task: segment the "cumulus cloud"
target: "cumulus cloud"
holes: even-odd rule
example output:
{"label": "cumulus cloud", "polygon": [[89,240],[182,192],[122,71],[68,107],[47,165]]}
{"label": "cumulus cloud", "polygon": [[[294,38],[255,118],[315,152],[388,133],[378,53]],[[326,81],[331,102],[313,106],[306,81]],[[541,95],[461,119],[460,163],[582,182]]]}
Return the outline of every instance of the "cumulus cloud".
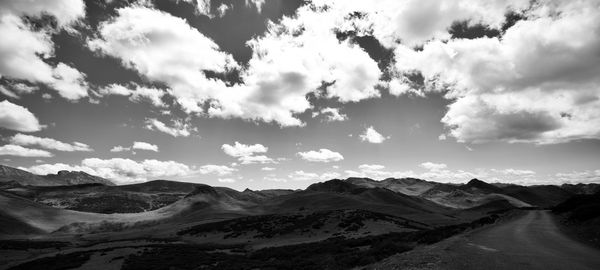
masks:
{"label": "cumulus cloud", "polygon": [[125,184],[133,182],[140,182],[150,180],[177,177],[187,177],[197,172],[194,169],[184,164],[173,161],[162,161],[151,159],[140,161],[135,161],[130,159],[116,158],[108,159],[88,158],[81,161],[81,165],[69,165],[61,163],[36,165],[25,169],[36,174],[54,174],[61,170],[67,170],[82,171],[105,178],[112,180],[119,184]]}
{"label": "cumulus cloud", "polygon": [[134,5],[116,10],[118,15],[111,20],[101,23],[99,30],[100,38],[88,41],[88,45],[93,49],[121,60],[124,66],[133,69],[153,81],[163,82],[169,86],[178,103],[188,112],[199,113],[203,111],[200,105],[210,98],[215,98],[226,87],[224,82],[206,77],[203,71],[211,71],[219,73],[225,72],[238,66],[230,55],[222,52],[214,42],[187,24],[185,20],[155,9]]}
{"label": "cumulus cloud", "polygon": [[447,165],[443,163],[423,162],[425,163],[421,163],[419,166],[425,169],[433,171],[438,171],[447,168]]}
{"label": "cumulus cloud", "polygon": [[219,177],[218,182],[223,183],[232,183],[236,182],[236,180],[232,178],[220,178]]}
{"label": "cumulus cloud", "polygon": [[26,108],[22,106],[12,103],[7,100],[3,100],[5,101],[0,102],[0,127],[4,128],[18,131],[23,132],[31,132],[40,131],[43,127],[39,122],[36,116],[32,113]]}
{"label": "cumulus cloud", "polygon": [[248,145],[240,143],[236,141],[233,145],[223,144],[221,148],[227,155],[238,158],[239,162],[244,165],[253,164],[276,164],[279,162],[265,155],[256,155],[258,154],[267,152],[269,149],[261,144]]}
{"label": "cumulus cloud", "polygon": [[200,167],[198,171],[202,174],[212,174],[216,175],[221,176],[229,175],[236,171],[237,171],[237,169],[222,165],[218,165],[208,164],[209,165],[204,165]]}
{"label": "cumulus cloud", "polygon": [[600,19],[597,1],[583,1],[560,2],[546,1],[536,3],[524,13],[525,20],[521,20],[506,30],[502,37],[485,37],[474,39],[454,39],[447,41],[434,40],[426,43],[421,50],[416,51],[404,46],[398,46],[395,51],[395,69],[404,72],[419,71],[432,87],[425,88],[436,92],[447,87],[446,96],[454,101],[441,121],[448,127],[448,134],[460,142],[471,143],[482,143],[494,141],[521,142],[543,144],[558,143],[587,138],[600,138],[600,80],[597,75],[600,71],[600,57],[596,52],[600,46],[600,37],[598,30]]}
{"label": "cumulus cloud", "polygon": [[257,153],[266,153],[269,149],[261,144],[248,145],[240,143],[237,141],[233,144],[235,145],[223,144],[221,148],[228,155],[235,157],[251,156]]}
{"label": "cumulus cloud", "polygon": [[382,135],[373,128],[373,126],[370,126],[361,134],[359,136],[361,139],[361,141],[365,141],[371,143],[379,144],[384,142],[385,140],[391,138],[388,136],[387,138]]}
{"label": "cumulus cloud", "polygon": [[270,171],[277,170],[275,168],[271,167],[264,167],[260,169],[263,171]]}
{"label": "cumulus cloud", "polygon": [[109,150],[111,151],[109,152],[119,152],[130,151],[131,149],[131,147],[124,147],[120,145],[116,146],[115,146]]}
{"label": "cumulus cloud", "polygon": [[132,149],[145,150],[150,151],[159,152],[158,146],[156,145],[145,142],[135,141],[132,146]]}
{"label": "cumulus cloud", "polygon": [[190,135],[192,131],[197,131],[197,128],[193,127],[188,123],[184,123],[183,121],[174,121],[173,126],[169,126],[166,124],[156,119],[152,118],[146,119],[146,124],[145,128],[151,130],[156,130],[170,135],[174,137],[186,137]]}
{"label": "cumulus cloud", "polygon": [[583,171],[575,171],[559,173],[556,173],[553,178],[554,182],[558,181],[560,182],[576,184],[579,183],[600,183],[600,170],[587,170]]}
{"label": "cumulus cloud", "polygon": [[90,152],[94,150],[88,145],[83,143],[78,142],[74,142],[71,144],[63,142],[50,138],[38,137],[19,133],[10,138],[10,143],[12,144],[24,146],[31,146],[33,145],[48,149],[69,152],[79,151]]}
{"label": "cumulus cloud", "polygon": [[324,149],[322,148],[317,151],[311,150],[312,151],[302,152],[298,152],[297,154],[304,160],[311,162],[322,162],[324,163],[340,161],[344,159],[342,155],[340,153],[332,151],[328,149]]}
{"label": "cumulus cloud", "polygon": [[[54,52],[54,45],[51,39],[52,32],[56,30],[50,27],[35,29],[24,21],[23,16],[39,18],[43,15],[53,16],[56,20],[58,29],[68,29],[71,24],[84,17],[85,13],[85,4],[80,0],[36,1],[20,1],[9,0],[0,2],[0,34],[4,37],[0,42],[0,76],[21,80],[26,80],[33,83],[43,83],[57,90],[60,95],[67,99],[74,100],[87,96],[87,84],[84,74],[73,68],[63,63],[59,63],[54,67],[43,60],[52,56]],[[15,39],[19,41],[20,46],[14,46]]]}
{"label": "cumulus cloud", "polygon": [[[419,45],[431,39],[450,39],[449,29],[455,21],[467,21],[471,24],[483,24],[499,30],[504,22],[506,12],[511,11],[519,12],[529,6],[529,0],[487,1],[474,2],[466,0],[448,1],[426,0],[412,0],[406,1],[384,0],[374,3],[358,0],[338,1],[332,0],[315,0],[311,2],[318,8],[327,8],[332,20],[336,22],[339,30],[354,31],[364,34],[370,34],[377,38],[385,47],[392,48],[400,44],[411,47]],[[348,16],[348,14],[359,14],[359,16]]]}
{"label": "cumulus cloud", "polygon": [[362,164],[358,166],[358,171],[352,170],[346,170],[345,172],[347,176],[352,177],[366,177],[380,180],[383,179],[393,177],[397,178],[404,177],[408,175],[413,175],[412,171],[405,172],[401,171],[388,171],[384,165],[376,164]]}
{"label": "cumulus cloud", "polygon": [[162,99],[164,95],[169,92],[157,88],[147,87],[142,86],[135,84],[133,86],[134,89],[118,84],[111,84],[103,88],[98,92],[103,95],[117,95],[128,96],[130,100],[134,102],[138,102],[147,101],[156,107],[162,108],[167,106]]}
{"label": "cumulus cloud", "polygon": [[349,120],[346,114],[340,113],[340,109],[336,108],[326,107],[317,112],[313,112],[313,118],[317,117],[318,116],[324,116],[324,120],[328,122],[341,121]]}
{"label": "cumulus cloud", "polygon": [[247,6],[253,6],[257,9],[258,13],[261,13],[262,11],[262,6],[265,4],[266,0],[245,0],[246,7]]}
{"label": "cumulus cloud", "polygon": [[0,155],[18,156],[25,157],[51,157],[54,155],[53,154],[47,151],[43,150],[27,148],[17,145],[7,144],[9,145],[6,145],[0,146]]}
{"label": "cumulus cloud", "polygon": [[237,159],[241,162],[240,163],[245,165],[250,164],[275,164],[279,163],[275,160],[271,158],[264,155],[249,155],[247,156],[241,156]]}
{"label": "cumulus cloud", "polygon": [[306,172],[302,170],[298,170],[291,173],[287,176],[292,180],[299,181],[315,181],[319,180],[322,181],[334,179],[339,177],[340,175],[339,173],[333,172],[326,172],[321,174]]}
{"label": "cumulus cloud", "polygon": [[[274,122],[282,126],[301,126],[305,124],[296,116],[312,107],[305,95],[312,93],[338,99],[342,102],[354,102],[380,95],[376,88],[381,74],[376,62],[361,48],[349,42],[339,42],[333,30],[334,24],[325,12],[314,12],[307,6],[301,8],[297,16],[283,18],[279,24],[270,23],[268,32],[247,42],[253,50],[252,60],[240,73],[244,83],[229,85],[220,80],[205,77],[204,71],[223,73],[240,68],[230,55],[221,51],[215,43],[188,25],[186,21],[154,9],[138,6],[118,9],[118,16],[100,25],[100,38],[87,42],[91,48],[111,56],[119,58],[125,66],[134,69],[152,81],[162,82],[169,86],[176,101],[187,112],[225,118],[236,117],[253,121]],[[330,84],[323,93],[319,89],[324,81]]]}

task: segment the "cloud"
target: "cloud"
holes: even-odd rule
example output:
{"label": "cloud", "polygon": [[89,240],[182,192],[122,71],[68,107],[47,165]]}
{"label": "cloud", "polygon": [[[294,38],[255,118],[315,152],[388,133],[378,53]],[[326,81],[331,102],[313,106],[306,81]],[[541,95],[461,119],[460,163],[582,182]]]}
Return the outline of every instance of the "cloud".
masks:
{"label": "cloud", "polygon": [[0,155],[18,156],[25,157],[51,157],[54,155],[53,154],[47,151],[43,150],[27,148],[17,145],[7,144],[9,145],[6,145],[0,146]]}
{"label": "cloud", "polygon": [[159,152],[158,146],[156,145],[145,142],[135,141],[133,144],[132,149],[145,150],[150,151]]}
{"label": "cloud", "polygon": [[214,42],[193,28],[184,20],[155,9],[135,5],[117,10],[117,16],[99,25],[99,38],[88,41],[89,48],[120,59],[123,65],[136,71],[151,80],[165,83],[170,88],[177,101],[187,113],[199,113],[203,111],[200,104],[212,98],[217,98],[226,86],[224,82],[206,77],[203,71],[212,71],[218,73],[226,72],[238,66],[230,55],[222,52]]}
{"label": "cloud", "polygon": [[373,126],[369,126],[363,133],[359,135],[361,139],[361,141],[365,141],[371,143],[379,144],[384,142],[385,140],[391,138],[388,136],[387,138],[382,135],[373,128]]}
{"label": "cloud", "polygon": [[[334,24],[325,12],[315,13],[305,6],[294,18],[285,17],[280,24],[270,23],[268,32],[249,41],[248,45],[253,49],[252,59],[240,72],[243,83],[228,84],[220,80],[206,77],[205,70],[220,74],[241,68],[229,54],[222,52],[214,42],[188,25],[186,21],[154,9],[138,6],[117,9],[118,16],[100,24],[99,38],[87,42],[92,49],[120,59],[125,66],[135,70],[150,80],[164,83],[171,89],[176,101],[187,113],[225,118],[240,118],[252,121],[274,122],[282,126],[301,126],[305,124],[296,116],[312,107],[306,97],[311,92],[344,102],[354,102],[380,95],[376,88],[381,74],[376,62],[360,47],[349,42],[339,42],[333,31]],[[324,82],[331,83],[323,93],[320,89]]]}
{"label": "cloud", "polygon": [[217,9],[217,14],[219,18],[223,17],[230,8],[229,6],[223,3],[221,3],[221,4]]}
{"label": "cloud", "polygon": [[223,144],[221,148],[224,152],[226,154],[233,157],[237,157],[239,162],[244,165],[253,164],[277,164],[277,161],[265,155],[255,155],[261,153],[266,153],[269,149],[261,144],[248,145],[240,143],[236,141],[233,145]]}
{"label": "cloud", "polygon": [[313,118],[317,117],[317,116],[321,115],[325,117],[325,121],[330,122],[339,121],[343,121],[348,120],[348,119],[347,115],[340,113],[340,112],[339,108],[336,108],[326,107],[317,112],[313,112]]}
{"label": "cloud", "polygon": [[77,100],[88,96],[87,90],[89,86],[85,80],[86,75],[80,72],[76,69],[62,63],[60,63],[54,68],[52,76],[53,76],[54,80],[49,84],[56,89],[61,96],[69,100]]}
{"label": "cloud", "polygon": [[245,165],[250,164],[275,164],[279,163],[275,160],[264,155],[251,155],[247,156],[240,156],[238,159],[241,163]]}
{"label": "cloud", "polygon": [[344,159],[342,155],[340,153],[332,151],[328,149],[320,149],[317,151],[313,151],[313,150],[305,152],[298,152],[297,154],[304,160],[311,162],[324,162],[324,163],[340,161]]}
{"label": "cloud", "polygon": [[321,180],[321,181],[334,179],[339,177],[340,175],[339,173],[333,172],[328,172],[321,174],[306,172],[302,170],[298,170],[291,173],[287,176],[292,180],[297,181],[314,181]]}
{"label": "cloud", "polygon": [[555,180],[553,183],[558,181],[560,182],[576,184],[577,183],[600,183],[600,170],[587,170],[583,171],[577,171],[558,173],[554,175]]}
{"label": "cloud", "polygon": [[236,182],[236,180],[232,178],[220,178],[219,177],[218,182],[223,183],[232,183]]}
{"label": "cloud", "polygon": [[19,133],[10,138],[10,143],[15,145],[28,146],[36,145],[43,148],[48,149],[68,152],[81,151],[85,152],[89,152],[93,151],[89,145],[82,143],[78,142],[74,142],[71,144],[63,142],[50,138],[38,137]]}
{"label": "cloud", "polygon": [[276,170],[276,168],[270,167],[264,167],[260,169],[263,171],[272,171]]}
{"label": "cloud", "polygon": [[[52,66],[43,60],[53,56],[54,51],[54,44],[51,37],[54,32],[60,29],[70,30],[69,26],[85,16],[85,5],[83,1],[75,0],[40,1],[19,1],[9,0],[0,2],[0,34],[4,37],[0,42],[0,60],[0,76],[27,81],[34,83],[43,83],[57,90],[60,95],[70,100],[76,100],[87,96],[87,85],[84,74],[69,66],[60,62]],[[41,18],[43,14],[54,17],[58,23],[56,29],[47,25],[39,29],[35,29],[24,21],[21,17]],[[19,40],[19,46],[14,46],[13,41]]]}
{"label": "cloud", "polygon": [[151,159],[140,161],[135,161],[130,159],[116,158],[108,159],[88,158],[81,161],[81,165],[69,165],[61,163],[36,165],[25,169],[36,174],[54,174],[61,170],[66,170],[83,171],[87,173],[109,179],[119,184],[125,184],[135,182],[176,177],[184,177],[192,175],[197,172],[185,164],[172,161],[162,161]]}
{"label": "cloud", "polygon": [[[474,2],[466,0],[449,1],[425,0],[414,0],[404,1],[388,0],[380,1],[376,4],[359,0],[342,1],[328,0],[316,0],[312,2],[317,10],[322,9],[327,9],[330,19],[336,23],[339,30],[352,31],[365,35],[372,35],[380,41],[385,47],[392,48],[400,44],[412,47],[433,39],[450,39],[449,29],[455,21],[467,21],[471,24],[483,24],[500,30],[505,18],[505,14],[512,10],[519,12],[529,6],[529,0],[489,1]],[[351,17],[347,14],[359,14]]]}
{"label": "cloud", "polygon": [[408,175],[412,175],[414,173],[411,171],[404,172],[400,171],[387,171],[384,165],[376,164],[362,164],[358,166],[359,171],[350,170],[346,170],[345,173],[350,177],[366,177],[376,179],[383,179],[392,177],[396,178],[405,177]]}
{"label": "cloud", "polygon": [[36,116],[32,113],[26,108],[22,106],[14,104],[6,100],[0,102],[0,127],[4,128],[18,131],[23,132],[31,132],[40,131],[43,127],[39,122]]}
{"label": "cloud", "polygon": [[442,163],[425,162],[418,165],[421,167],[431,171],[438,171],[447,168],[447,165]]}
{"label": "cloud", "polygon": [[159,89],[150,87],[146,87],[135,84],[132,86],[136,89],[131,89],[125,86],[118,84],[111,84],[99,90],[100,95],[117,95],[128,96],[130,101],[137,102],[147,101],[156,107],[163,108],[167,106],[162,99],[164,95],[170,91],[166,91]]}
{"label": "cloud", "polygon": [[232,174],[233,172],[237,171],[237,169],[222,165],[217,165],[207,164],[209,165],[204,165],[200,167],[198,171],[202,174],[214,174],[219,176],[223,176]]}
{"label": "cloud", "polygon": [[454,39],[447,41],[434,40],[426,43],[421,50],[416,51],[404,46],[397,47],[395,51],[395,69],[401,72],[420,72],[431,87],[425,87],[431,91],[447,91],[445,96],[453,101],[442,121],[448,129],[448,134],[460,142],[471,143],[483,143],[497,141],[545,144],[559,143],[582,139],[600,138],[600,79],[597,75],[600,71],[600,56],[596,52],[600,46],[600,36],[597,31],[600,20],[596,1],[569,1],[565,2],[537,2],[522,15],[527,19],[519,21],[505,31],[501,38]]}
{"label": "cloud", "polygon": [[119,152],[130,151],[131,149],[131,147],[124,147],[120,145],[116,146],[114,146],[111,150],[110,148],[110,152]]}
{"label": "cloud", "polygon": [[257,9],[258,13],[261,13],[262,11],[262,6],[265,4],[266,0],[245,0],[245,3],[247,7],[249,6],[253,6]]}
{"label": "cloud", "polygon": [[234,144],[235,145],[223,144],[221,148],[226,154],[231,156],[233,157],[237,157],[250,156],[257,153],[266,153],[269,149],[261,144],[248,145],[240,143],[236,141]]}
{"label": "cloud", "polygon": [[309,173],[302,171],[304,170],[298,170],[300,171],[296,171],[288,175],[288,177],[294,180],[301,181],[316,180],[320,179],[319,175],[315,173]]}
{"label": "cloud", "polygon": [[174,121],[174,126],[170,127],[164,123],[156,119],[152,118],[146,119],[146,124],[145,128],[151,130],[157,130],[164,133],[168,134],[174,137],[187,137],[191,135],[191,131],[197,131],[197,128],[193,127],[189,124],[182,121]]}

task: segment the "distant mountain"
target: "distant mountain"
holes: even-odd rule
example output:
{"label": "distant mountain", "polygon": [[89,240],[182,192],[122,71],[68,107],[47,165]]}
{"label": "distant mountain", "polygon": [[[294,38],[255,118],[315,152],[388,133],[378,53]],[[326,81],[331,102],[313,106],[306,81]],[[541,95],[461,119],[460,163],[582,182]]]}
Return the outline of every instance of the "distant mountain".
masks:
{"label": "distant mountain", "polygon": [[36,175],[26,171],[4,165],[0,165],[0,182],[15,182],[21,185],[34,186],[62,186],[86,184],[92,184],[115,185],[111,181],[97,176],[93,176],[87,173],[79,171],[60,171],[56,174],[40,175]]}
{"label": "distant mountain", "polygon": [[355,185],[368,188],[378,187],[387,189],[404,194],[424,198],[442,205],[455,208],[471,208],[490,203],[496,200],[501,200],[506,201],[517,207],[537,206],[542,207],[551,207],[565,200],[574,194],[589,194],[600,189],[600,185],[592,184],[587,184],[555,186],[550,185],[540,186],[524,186],[509,184],[490,184],[478,179],[473,179],[465,184],[450,184],[433,182],[412,178],[403,178],[399,179],[389,178],[381,181],[377,181],[367,178],[348,178],[346,181]]}
{"label": "distant mountain", "polygon": [[393,191],[402,193],[407,195],[416,196],[420,195],[430,189],[436,186],[437,183],[429,182],[424,180],[413,178],[402,178],[398,179],[394,178],[389,178],[381,181],[377,181],[367,178],[347,178],[346,181],[359,186],[366,187],[376,187],[385,188]]}

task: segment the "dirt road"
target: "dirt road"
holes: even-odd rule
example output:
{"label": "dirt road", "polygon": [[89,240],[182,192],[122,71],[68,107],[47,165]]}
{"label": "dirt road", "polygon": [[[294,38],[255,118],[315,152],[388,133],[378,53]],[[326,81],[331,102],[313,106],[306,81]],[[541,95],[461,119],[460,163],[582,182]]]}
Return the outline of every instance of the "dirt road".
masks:
{"label": "dirt road", "polygon": [[443,255],[440,266],[445,269],[484,269],[488,270],[503,269],[600,269],[600,250],[588,246],[578,242],[564,235],[556,225],[550,213],[546,211],[530,211],[526,214],[515,220],[483,229],[472,233],[466,236],[466,241],[460,241],[448,247],[448,257]]}

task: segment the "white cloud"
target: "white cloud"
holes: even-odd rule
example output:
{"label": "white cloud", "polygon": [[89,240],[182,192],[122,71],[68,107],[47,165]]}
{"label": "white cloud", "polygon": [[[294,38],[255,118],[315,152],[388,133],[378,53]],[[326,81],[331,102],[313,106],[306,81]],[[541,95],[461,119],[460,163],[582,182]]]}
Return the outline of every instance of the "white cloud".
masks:
{"label": "white cloud", "polygon": [[132,149],[146,150],[149,151],[159,152],[158,146],[156,145],[145,142],[135,141],[133,144]]}
{"label": "white cloud", "polygon": [[30,1],[12,0],[4,0],[0,2],[0,14],[9,13],[19,15],[19,16],[24,15],[35,17],[39,17],[42,15],[50,15],[54,16],[60,26],[63,27],[68,25],[81,18],[85,15],[85,5],[83,1],[79,0],[57,0],[53,1],[35,0]]}
{"label": "white cloud", "polygon": [[131,101],[136,102],[149,101],[152,105],[156,107],[163,108],[167,106],[162,100],[163,96],[169,92],[157,88],[147,87],[142,86],[135,84],[132,86],[136,89],[131,89],[125,86],[118,84],[111,84],[103,88],[98,92],[103,95],[117,95],[128,96]]}
{"label": "white cloud", "polygon": [[36,116],[32,113],[26,108],[22,106],[18,105],[12,103],[7,100],[3,100],[5,101],[0,102],[0,127],[13,130],[24,132],[31,132],[40,131],[43,127],[39,122]]}
{"label": "white cloud", "polygon": [[53,70],[53,81],[49,84],[56,89],[61,96],[67,99],[72,100],[77,100],[88,96],[87,90],[89,86],[85,80],[85,74],[81,73],[76,69],[60,62]]}
{"label": "white cloud", "polygon": [[245,165],[250,164],[277,164],[278,162],[269,157],[268,157],[264,155],[249,155],[247,156],[240,156],[238,159],[241,163]]}
{"label": "white cloud", "polygon": [[384,142],[385,140],[391,138],[388,136],[387,138],[382,135],[378,132],[371,126],[370,125],[363,133],[359,135],[361,139],[361,141],[365,141],[371,143],[379,144]]}
{"label": "white cloud", "polygon": [[263,171],[272,171],[277,170],[275,168],[271,167],[264,167],[260,169]]}
{"label": "white cloud", "polygon": [[[410,0],[406,1],[388,0],[379,1],[375,4],[367,1],[355,0],[338,1],[330,0],[314,0],[313,2],[318,9],[327,7],[331,20],[336,22],[339,29],[358,32],[360,34],[372,34],[386,47],[392,48],[401,43],[411,47],[425,42],[432,39],[447,39],[451,36],[448,31],[454,21],[468,21],[473,24],[480,23],[499,29],[504,21],[504,15],[510,10],[523,10],[529,6],[529,0],[487,1],[479,1],[475,2],[466,0],[449,1],[427,0]],[[347,16],[356,13],[362,16]]]}
{"label": "white cloud", "polygon": [[16,94],[13,92],[9,90],[5,87],[1,85],[0,86],[0,93],[1,93],[6,96],[10,98],[17,99],[21,98]]}
{"label": "white cloud", "polygon": [[580,183],[600,183],[600,170],[586,170],[584,171],[575,171],[562,173],[558,173],[554,175],[555,181],[552,182],[554,183],[558,181],[573,184]]}
{"label": "white cloud", "polygon": [[83,171],[87,173],[105,178],[110,179],[119,184],[124,184],[143,181],[176,177],[187,177],[197,172],[185,164],[172,161],[162,161],[151,159],[138,162],[130,159],[116,158],[108,159],[88,158],[81,161],[81,165],[69,165],[61,163],[51,164],[42,164],[33,166],[25,169],[36,174],[54,174],[61,170]]}
{"label": "white cloud", "polygon": [[358,166],[359,171],[349,170],[344,171],[348,177],[366,177],[379,180],[392,177],[397,178],[405,177],[407,176],[414,175],[413,171],[408,171],[404,172],[400,171],[387,171],[384,165],[376,164],[362,164]]}
{"label": "white cloud", "polygon": [[395,68],[402,72],[420,71],[431,86],[426,88],[439,92],[441,86],[448,86],[447,98],[454,100],[442,121],[449,129],[449,135],[464,143],[482,143],[494,141],[521,142],[542,144],[557,143],[589,138],[600,138],[600,77],[600,55],[595,53],[600,46],[600,36],[597,30],[600,20],[597,1],[536,2],[525,14],[528,19],[519,21],[505,32],[502,38],[455,39],[445,42],[437,40],[426,43],[419,52],[400,45],[395,51],[396,59]]}
{"label": "white cloud", "polygon": [[58,174],[56,173],[63,170],[70,171],[82,171],[87,173],[91,175],[96,175],[96,171],[86,166],[72,165],[61,163],[56,163],[54,164],[43,164],[32,166],[28,168],[23,167],[19,167],[19,169],[25,170],[37,175]]}
{"label": "white cloud", "polygon": [[168,134],[174,137],[186,137],[191,135],[191,131],[197,131],[197,128],[191,127],[189,123],[185,123],[182,121],[174,121],[174,126],[170,127],[164,123],[156,119],[152,118],[146,119],[146,124],[145,128],[151,130],[157,130],[164,133]]}
{"label": "white cloud", "polygon": [[236,182],[236,180],[232,178],[220,178],[219,177],[218,182],[223,183],[232,183]]}
{"label": "white cloud", "polygon": [[245,0],[245,2],[246,6],[250,6],[252,5],[257,9],[258,13],[261,13],[262,11],[262,6],[265,4],[266,0]]}
{"label": "white cloud", "polygon": [[304,170],[298,170],[300,171],[295,171],[287,176],[293,180],[301,181],[318,180],[320,179],[319,175],[315,173],[309,173],[302,171]]}
{"label": "white cloud", "polygon": [[317,112],[313,112],[313,118],[318,117],[316,116],[322,115],[325,117],[325,121],[329,122],[338,121],[343,121],[348,120],[348,116],[340,112],[339,108],[336,108],[326,107]]}
{"label": "white cloud", "polygon": [[235,157],[251,156],[257,153],[266,153],[269,149],[261,144],[248,145],[240,143],[236,141],[234,144],[235,145],[223,144],[221,148],[228,155]]}
{"label": "white cloud", "polygon": [[89,145],[82,143],[78,142],[74,142],[71,144],[63,142],[50,138],[46,138],[29,135],[19,133],[10,138],[10,143],[16,145],[27,146],[36,145],[43,148],[55,150],[68,152],[81,151],[88,152],[93,151]]}
{"label": "white cloud", "polygon": [[223,3],[221,3],[221,4],[217,9],[217,13],[218,17],[223,17],[230,8],[229,6]]}
{"label": "white cloud", "polygon": [[53,154],[47,151],[43,150],[27,148],[17,145],[7,144],[9,145],[6,145],[0,146],[0,155],[18,156],[25,157],[51,157],[54,155]]}
{"label": "white cloud", "polygon": [[443,163],[424,162],[419,165],[421,167],[431,171],[438,171],[447,168],[447,165]]}
{"label": "white cloud", "polygon": [[[248,44],[253,50],[253,55],[247,67],[241,73],[244,83],[231,85],[217,79],[209,79],[204,75],[204,71],[223,73],[239,67],[230,55],[222,52],[214,42],[192,28],[183,20],[153,9],[137,6],[118,9],[118,16],[100,25],[100,39],[91,40],[88,44],[91,48],[121,59],[124,65],[137,71],[152,81],[163,82],[171,88],[176,101],[186,112],[225,118],[235,117],[253,121],[274,122],[282,126],[301,126],[305,124],[296,116],[312,107],[306,98],[307,93],[316,92],[323,82],[335,82],[327,88],[326,95],[344,102],[353,102],[380,95],[376,88],[381,74],[376,62],[361,48],[348,42],[339,43],[333,31],[334,24],[325,12],[315,13],[305,6],[294,19],[285,17],[278,26],[272,22],[266,35],[251,39]],[[203,105],[209,105],[205,113]]]}
{"label": "white cloud", "polygon": [[[3,37],[0,41],[0,75],[16,79],[26,80],[33,83],[44,83],[56,89],[61,96],[71,100],[75,100],[87,96],[87,85],[84,74],[62,62],[53,67],[43,60],[53,56],[54,46],[50,36],[57,30],[50,27],[44,27],[40,29],[34,29],[23,21],[22,16],[38,18],[45,14],[55,17],[59,28],[70,30],[69,26],[85,15],[85,4],[79,0],[33,1],[22,1],[8,0],[0,2],[0,33]],[[14,46],[14,40],[19,40],[19,46]]]}
{"label": "white cloud", "polygon": [[204,165],[200,167],[198,171],[202,174],[214,174],[219,176],[223,176],[232,174],[233,172],[237,171],[237,169],[222,165],[217,165],[207,164],[209,165]]}
{"label": "white cloud", "polygon": [[323,163],[340,161],[344,159],[342,155],[340,153],[332,151],[328,149],[319,149],[318,151],[310,150],[312,151],[302,152],[301,152],[296,153],[303,159],[310,162],[325,162]]}
{"label": "white cloud", "polygon": [[89,40],[88,44],[93,49],[120,59],[125,66],[135,70],[149,79],[155,81],[163,82],[169,86],[178,103],[188,112],[201,113],[202,109],[199,104],[204,102],[211,98],[217,98],[226,86],[223,81],[205,78],[204,71],[225,72],[238,66],[230,55],[222,52],[214,42],[190,26],[184,20],[158,10],[134,5],[116,10],[118,15],[111,20],[101,23],[99,29],[100,39]]}
{"label": "white cloud", "polygon": [[131,149],[131,147],[124,147],[120,145],[116,146],[114,146],[111,150],[110,148],[110,152],[119,152],[130,151]]}

